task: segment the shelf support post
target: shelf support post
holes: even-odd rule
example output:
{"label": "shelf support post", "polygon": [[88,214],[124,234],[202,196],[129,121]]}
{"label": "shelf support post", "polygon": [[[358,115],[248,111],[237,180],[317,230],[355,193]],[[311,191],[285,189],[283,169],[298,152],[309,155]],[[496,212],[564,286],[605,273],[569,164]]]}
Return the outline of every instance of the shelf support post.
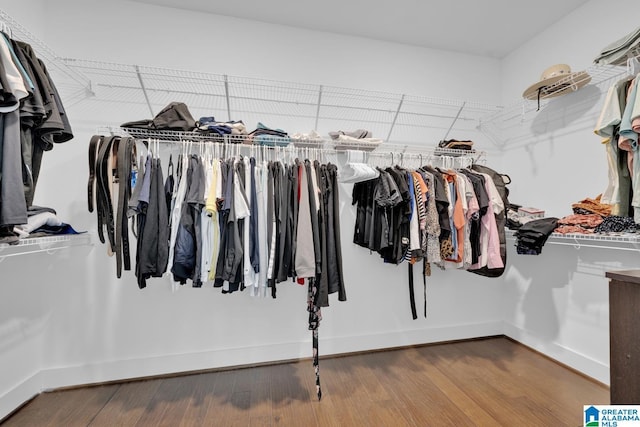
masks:
{"label": "shelf support post", "polygon": [[466,104],[466,100],[465,102],[463,102],[456,115],[454,118],[454,119],[442,140],[446,140],[450,132],[453,128],[458,119]]}
{"label": "shelf support post", "polygon": [[319,88],[317,106],[316,113],[314,130],[318,130],[319,115],[321,106],[322,97],[323,89],[323,85],[320,85]]}
{"label": "shelf support post", "polygon": [[402,94],[401,98],[393,118],[387,137],[386,141],[388,142],[389,141],[394,127],[396,122],[405,98],[405,94]]}
{"label": "shelf support post", "polygon": [[139,66],[135,65],[135,70],[146,102],[152,118],[153,116],[154,118],[154,114],[146,88],[140,72]]}
{"label": "shelf support post", "polygon": [[228,117],[228,121],[231,121],[230,105],[229,86],[228,77],[225,73],[224,78],[224,83],[225,95],[227,110]]}

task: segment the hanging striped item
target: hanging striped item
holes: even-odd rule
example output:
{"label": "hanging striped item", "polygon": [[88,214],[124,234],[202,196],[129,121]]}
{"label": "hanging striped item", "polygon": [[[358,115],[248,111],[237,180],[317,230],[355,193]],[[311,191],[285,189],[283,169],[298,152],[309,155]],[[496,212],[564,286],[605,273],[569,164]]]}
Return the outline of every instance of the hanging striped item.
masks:
{"label": "hanging striped item", "polygon": [[319,365],[318,338],[318,330],[321,318],[321,312],[320,308],[317,304],[317,290],[316,279],[309,277],[308,282],[309,286],[308,291],[308,305],[307,310],[309,313],[309,328],[312,332],[313,364],[315,373],[316,393],[317,391],[318,400],[321,400],[322,394],[320,382]]}

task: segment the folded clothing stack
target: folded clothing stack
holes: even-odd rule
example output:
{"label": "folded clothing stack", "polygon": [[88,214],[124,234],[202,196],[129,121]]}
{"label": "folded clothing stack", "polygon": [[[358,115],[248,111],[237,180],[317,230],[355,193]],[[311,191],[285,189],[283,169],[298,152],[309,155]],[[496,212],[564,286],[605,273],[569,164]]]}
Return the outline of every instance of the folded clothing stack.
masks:
{"label": "folded clothing stack", "polygon": [[128,122],[121,124],[121,127],[128,128],[155,130],[184,131],[193,131],[196,127],[196,122],[193,118],[186,104],[179,102],[172,102],[164,108],[151,120],[146,119]]}
{"label": "folded clothing stack", "polygon": [[471,151],[473,146],[473,141],[469,140],[461,140],[452,139],[448,140],[442,140],[438,145],[439,148],[451,149],[462,150],[467,150]]}
{"label": "folded clothing stack", "polygon": [[573,233],[584,234],[590,234],[594,233],[594,229],[603,222],[602,216],[595,214],[573,214],[561,218],[558,222],[558,228],[554,231],[561,234]]}
{"label": "folded clothing stack", "polygon": [[601,203],[601,196],[603,195],[598,195],[595,199],[587,198],[582,200],[577,203],[572,204],[572,209],[575,214],[597,214],[603,216],[603,217],[611,215],[612,211],[612,206],[608,204]]}
{"label": "folded clothing stack", "polygon": [[27,223],[13,226],[4,226],[0,227],[0,244],[3,243],[11,245],[19,244],[20,239],[27,238],[42,237],[54,235],[60,235],[81,234],[86,232],[77,232],[72,226],[62,221],[57,215],[55,210],[51,208],[32,205],[28,208],[27,215]]}
{"label": "folded clothing stack", "polygon": [[593,230],[597,233],[636,233],[640,225],[635,223],[633,217],[623,217],[614,215],[610,216],[604,217],[602,222]]}
{"label": "folded clothing stack", "polygon": [[623,37],[613,42],[602,49],[598,56],[594,59],[594,63],[602,65],[626,65],[627,59],[640,55],[640,27]]}
{"label": "folded clothing stack", "polygon": [[344,150],[351,149],[355,150],[372,151],[382,143],[382,140],[378,138],[374,138],[371,132],[365,129],[358,129],[354,131],[341,131],[343,130],[329,132],[329,135],[336,146],[333,147],[337,150]]}
{"label": "folded clothing stack", "polygon": [[518,254],[538,255],[542,252],[542,248],[549,237],[557,227],[558,223],[558,218],[552,217],[548,217],[530,221],[520,227],[515,234],[517,239],[516,246]]}
{"label": "folded clothing stack", "polygon": [[291,137],[292,141],[296,147],[311,148],[319,148],[323,145],[324,141],[320,134],[316,130],[312,130],[308,133],[294,133]]}
{"label": "folded clothing stack", "polygon": [[247,133],[246,127],[242,121],[234,121],[222,122],[216,121],[214,117],[201,117],[198,122],[197,126],[197,130],[202,133],[222,136],[227,135],[246,135]]}
{"label": "folded clothing stack", "polygon": [[268,146],[279,146],[283,147],[289,145],[291,139],[288,134],[288,133],[281,129],[273,129],[266,126],[260,122],[257,125],[256,129],[249,133],[247,138],[245,140],[245,144],[250,144]]}

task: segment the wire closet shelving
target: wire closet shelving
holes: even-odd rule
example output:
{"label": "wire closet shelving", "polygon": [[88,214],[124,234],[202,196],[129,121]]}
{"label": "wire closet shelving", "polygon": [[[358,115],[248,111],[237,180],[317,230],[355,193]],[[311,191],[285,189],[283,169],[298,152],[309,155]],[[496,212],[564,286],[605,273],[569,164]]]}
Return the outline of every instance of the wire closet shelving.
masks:
{"label": "wire closet shelving", "polygon": [[258,122],[299,132],[315,129],[323,135],[332,130],[350,130],[366,127],[375,137],[391,143],[414,143],[434,138],[425,138],[425,130],[432,132],[440,139],[446,139],[453,131],[462,133],[477,132],[481,117],[499,110],[499,106],[482,103],[340,87],[242,77],[183,70],[72,59],[65,59],[65,64],[88,77],[95,95],[89,99],[89,103],[117,103],[123,111],[122,122],[134,119],[152,118],[162,108],[172,101],[184,102],[196,120],[203,116],[214,116],[218,121],[243,120],[248,128]]}
{"label": "wire closet shelving", "polygon": [[[632,233],[596,233],[592,234],[572,233],[560,234],[562,233],[552,233],[549,237],[545,244],[548,244],[573,247],[578,250],[582,248],[588,248],[609,249],[627,251],[640,251],[640,235]],[[506,236],[512,240],[516,240],[515,233],[509,229]]]}
{"label": "wire closet shelving", "polygon": [[[515,129],[524,129],[524,125],[531,122],[539,114],[543,112],[553,104],[559,95],[570,95],[582,88],[580,93],[586,93],[584,86],[596,86],[599,90],[592,92],[593,96],[599,96],[614,82],[632,74],[638,74],[635,70],[638,57],[632,57],[627,60],[627,66],[593,64],[585,70],[563,78],[546,87],[539,99],[521,99],[505,106],[480,118],[479,130],[488,137],[499,147],[506,147],[507,141],[511,141],[520,134],[516,131],[513,135],[509,133]],[[574,100],[570,104],[576,104],[585,100]],[[583,108],[577,104],[574,108]]]}
{"label": "wire closet shelving", "polygon": [[77,70],[69,66],[45,43],[4,11],[0,9],[0,24],[10,37],[30,44],[40,59],[46,64],[47,70],[51,76],[64,101],[65,105],[71,105],[84,100],[93,95],[89,78]]}
{"label": "wire closet shelving", "polygon": [[[446,140],[452,130],[459,132],[481,132],[499,146],[504,145],[503,129],[506,123],[515,121],[526,122],[538,108],[535,101],[521,100],[505,107],[483,103],[320,85],[270,80],[155,67],[111,63],[59,57],[45,44],[1,9],[0,18],[15,38],[29,42],[47,65],[59,88],[65,105],[83,102],[83,108],[90,110],[92,104],[115,103],[120,106],[113,114],[122,113],[121,123],[133,119],[151,118],[168,103],[179,100],[188,105],[194,115],[215,116],[223,121],[240,116],[248,122],[272,119],[289,123],[294,119],[297,129],[337,129],[367,127],[375,136],[384,140],[371,154],[375,156],[405,156],[410,159],[422,156],[474,156],[477,162],[486,152],[441,149],[432,146],[416,145],[425,129],[430,129]],[[637,237],[555,235],[549,241],[578,247],[574,241],[583,242],[579,246],[609,247],[634,246],[638,243]],[[625,67],[594,65],[586,69],[591,85],[598,85],[623,76],[629,71]],[[28,248],[49,252],[51,248],[38,248],[39,242],[61,244],[56,240],[29,239],[12,248],[15,253]],[[172,133],[155,134],[151,137],[167,141],[179,141],[183,138],[197,139],[195,135]],[[332,148],[324,138],[320,140],[299,140],[299,146]],[[571,92],[577,81],[571,86],[568,78],[555,84]],[[550,96],[541,95],[540,111],[548,106]],[[77,241],[87,244],[85,238],[68,237],[64,242]],[[126,129],[120,132],[141,138],[134,130]],[[362,149],[370,146],[358,147],[356,143],[348,149]],[[7,245],[0,245],[0,249],[6,250]]]}
{"label": "wire closet shelving", "polygon": [[77,246],[85,246],[91,244],[91,235],[87,233],[71,235],[60,235],[40,237],[31,237],[20,239],[18,243],[14,245],[4,243],[0,243],[0,263],[7,258],[15,256],[39,253],[43,253],[52,254],[58,251]]}

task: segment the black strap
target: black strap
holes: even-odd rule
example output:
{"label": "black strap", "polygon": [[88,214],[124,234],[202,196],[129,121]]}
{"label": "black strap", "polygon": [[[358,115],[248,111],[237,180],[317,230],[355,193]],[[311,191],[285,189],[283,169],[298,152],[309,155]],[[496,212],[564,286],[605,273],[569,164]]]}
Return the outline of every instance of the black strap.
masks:
{"label": "black strap", "polygon": [[109,159],[111,158],[113,145],[119,141],[119,136],[111,136],[100,140],[97,160],[96,165],[96,208],[98,224],[98,235],[102,243],[105,243],[104,230],[106,227],[107,237],[112,252],[115,252],[115,233],[113,216],[114,216],[112,199],[110,187],[113,175],[113,171],[109,167]]}
{"label": "black strap", "polygon": [[88,156],[89,164],[89,176],[87,192],[88,196],[88,208],[89,212],[94,212],[94,192],[96,172],[96,159],[98,152],[99,144],[102,140],[103,136],[99,135],[95,135],[90,139]]}
{"label": "black strap", "polygon": [[540,101],[541,93],[544,88],[546,88],[546,86],[542,86],[538,89],[537,94],[537,110],[535,111],[539,111],[540,109]]}
{"label": "black strap", "polygon": [[427,298],[426,279],[427,275],[426,274],[427,262],[425,258],[423,261],[425,265],[424,266],[425,271],[423,271],[423,285],[424,305],[424,316],[426,319],[427,315]]}
{"label": "black strap", "polygon": [[407,262],[408,267],[409,285],[409,292],[411,309],[412,313],[412,317],[414,320],[418,318],[415,300],[414,281],[413,269],[413,265],[411,262]]}
{"label": "black strap", "polygon": [[320,401],[322,397],[322,393],[320,381],[319,364],[319,354],[318,343],[319,345],[318,332],[319,326],[321,319],[321,309],[318,305],[318,297],[317,278],[308,278],[308,305],[307,310],[309,313],[309,328],[312,332],[313,368],[314,366],[316,390],[318,399]]}
{"label": "black strap", "polygon": [[116,260],[117,278],[121,277],[123,265],[125,270],[131,270],[127,209],[128,207],[128,201],[131,194],[131,181],[132,165],[135,161],[135,139],[128,137],[119,141],[117,149],[117,170],[118,200],[116,214],[115,234],[116,238]]}

